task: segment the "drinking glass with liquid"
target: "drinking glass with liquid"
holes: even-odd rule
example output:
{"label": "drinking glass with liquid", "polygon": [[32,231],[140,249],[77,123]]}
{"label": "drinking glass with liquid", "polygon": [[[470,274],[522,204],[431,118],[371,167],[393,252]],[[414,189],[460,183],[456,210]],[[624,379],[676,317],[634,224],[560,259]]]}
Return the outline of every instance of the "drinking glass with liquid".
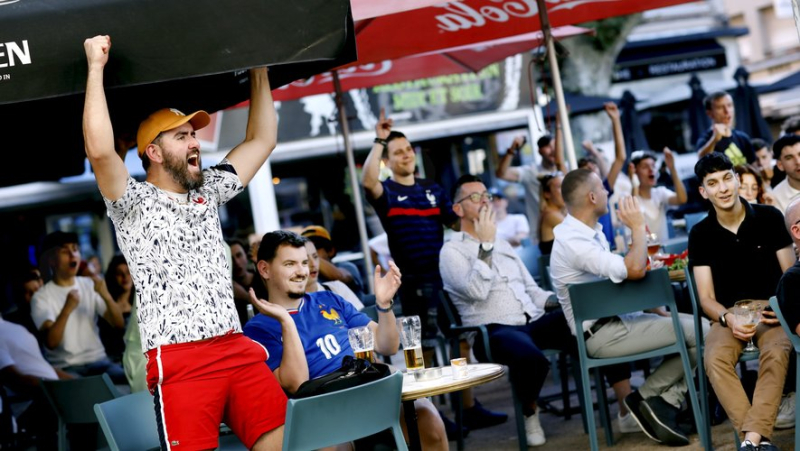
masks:
{"label": "drinking glass with liquid", "polygon": [[356,358],[367,360],[374,363],[374,335],[369,326],[364,326],[362,327],[352,328],[348,330],[348,338]]}
{"label": "drinking glass with liquid", "polygon": [[424,368],[424,362],[421,344],[421,322],[419,316],[400,317],[397,321],[399,335],[404,354],[406,366],[409,372],[413,372]]}

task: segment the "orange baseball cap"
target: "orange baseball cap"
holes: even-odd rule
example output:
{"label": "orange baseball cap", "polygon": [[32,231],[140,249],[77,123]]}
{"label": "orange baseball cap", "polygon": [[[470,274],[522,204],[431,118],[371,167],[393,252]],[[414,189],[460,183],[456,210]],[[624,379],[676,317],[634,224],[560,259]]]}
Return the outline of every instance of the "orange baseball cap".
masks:
{"label": "orange baseball cap", "polygon": [[308,226],[301,231],[301,236],[309,238],[313,237],[317,237],[325,239],[331,242],[331,237],[329,232],[322,226],[312,225],[313,226]]}
{"label": "orange baseball cap", "polygon": [[138,155],[141,157],[147,147],[161,132],[173,129],[182,125],[188,122],[197,130],[202,129],[210,123],[210,116],[204,111],[200,110],[188,115],[176,109],[168,108],[164,108],[153,113],[140,124],[137,135],[137,146]]}

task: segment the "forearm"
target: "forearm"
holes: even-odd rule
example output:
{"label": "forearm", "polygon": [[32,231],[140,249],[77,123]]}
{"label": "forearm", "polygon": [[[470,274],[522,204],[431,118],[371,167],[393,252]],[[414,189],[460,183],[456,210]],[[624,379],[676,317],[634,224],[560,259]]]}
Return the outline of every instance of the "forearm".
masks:
{"label": "forearm", "polygon": [[380,197],[376,194],[380,185],[379,175],[380,177],[380,163],[383,151],[383,147],[381,144],[375,143],[372,148],[365,161],[363,166],[362,179],[362,183],[367,193],[372,195],[373,198]]}
{"label": "forearm", "polygon": [[563,134],[560,124],[557,128],[555,142],[555,154],[554,156],[556,168],[563,173],[566,174],[567,170],[565,162],[564,148],[563,141]]}
{"label": "forearm", "polygon": [[71,312],[62,311],[54,322],[44,330],[45,344],[47,348],[52,349],[56,348],[62,342],[64,331]]}
{"label": "forearm", "polygon": [[111,157],[118,158],[115,149],[113,131],[103,85],[104,75],[102,66],[89,66],[87,80],[83,118],[83,129],[86,154],[92,164]]}
{"label": "forearm", "polygon": [[325,280],[337,280],[347,284],[352,283],[353,279],[353,275],[349,271],[339,268],[334,264],[326,260],[320,259],[319,273]]}
{"label": "forearm", "polygon": [[628,275],[628,280],[634,280],[642,278],[646,273],[647,257],[646,234],[644,223],[640,227],[636,227],[632,232],[632,243],[630,248],[624,259]]}
{"label": "forearm", "polygon": [[280,384],[283,388],[291,393],[295,392],[301,384],[309,379],[309,374],[308,365],[304,349],[294,322],[291,318],[285,320],[281,320],[282,334],[283,354],[280,366],[276,372],[276,376]]}
{"label": "forearm", "polygon": [[109,324],[118,329],[125,329],[125,324],[123,314],[118,304],[114,301],[106,289],[106,292],[100,294],[106,305],[106,312],[104,317],[109,323]]}
{"label": "forearm", "polygon": [[709,141],[701,147],[698,151],[698,158],[702,158],[702,157],[711,153],[714,149],[718,141],[714,138],[713,134]]}
{"label": "forearm", "polygon": [[382,355],[393,355],[399,350],[399,334],[395,316],[392,311],[384,312],[378,311],[378,321],[375,333],[375,350]]}
{"label": "forearm", "polygon": [[246,141],[254,140],[261,141],[266,154],[264,157],[265,160],[277,143],[277,115],[274,106],[268,76],[267,69],[263,67],[250,70],[250,106],[246,134]]}
{"label": "forearm", "polygon": [[500,162],[496,171],[496,176],[500,178],[505,180],[514,181],[512,175],[513,171],[510,171],[510,166],[513,155],[512,153],[507,151],[500,160]]}
{"label": "forearm", "polygon": [[688,199],[687,193],[684,185],[681,179],[679,174],[674,165],[669,168],[671,175],[676,194],[676,205],[681,205],[686,203]]}

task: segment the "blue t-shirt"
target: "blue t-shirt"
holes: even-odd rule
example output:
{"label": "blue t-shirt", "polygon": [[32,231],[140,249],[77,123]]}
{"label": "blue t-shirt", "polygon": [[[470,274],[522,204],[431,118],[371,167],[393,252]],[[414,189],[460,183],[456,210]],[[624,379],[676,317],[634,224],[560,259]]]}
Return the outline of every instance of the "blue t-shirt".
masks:
{"label": "blue t-shirt", "polygon": [[[367,325],[371,321],[369,317],[359,312],[348,302],[328,290],[305,294],[298,309],[288,311],[294,320],[305,352],[309,370],[309,377],[314,378],[331,372],[340,368],[342,358],[346,355],[354,355],[348,339],[348,329]],[[244,326],[244,335],[264,345],[268,351],[269,357],[266,363],[273,371],[280,366],[283,355],[282,328],[277,320],[259,313]]]}
{"label": "blue t-shirt", "polygon": [[458,218],[452,210],[452,203],[442,187],[434,182],[424,179],[415,179],[415,184],[410,186],[402,185],[388,179],[382,183],[385,192],[377,199],[367,198],[376,211],[387,234],[391,256],[404,275],[412,276],[420,281],[441,283],[439,271],[439,254],[443,245],[444,233],[443,227],[454,223]]}

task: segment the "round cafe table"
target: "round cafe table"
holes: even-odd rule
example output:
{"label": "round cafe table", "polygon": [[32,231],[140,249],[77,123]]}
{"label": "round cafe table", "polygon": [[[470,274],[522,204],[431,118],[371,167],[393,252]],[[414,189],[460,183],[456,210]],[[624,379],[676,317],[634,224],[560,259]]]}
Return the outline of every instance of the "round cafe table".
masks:
{"label": "round cafe table", "polygon": [[502,377],[505,372],[503,366],[491,363],[468,364],[468,376],[463,379],[453,380],[450,366],[442,367],[442,376],[437,379],[419,382],[415,380],[413,374],[405,373],[402,390],[402,399],[409,440],[409,450],[420,450],[421,448],[414,400],[449,393],[484,384]]}

